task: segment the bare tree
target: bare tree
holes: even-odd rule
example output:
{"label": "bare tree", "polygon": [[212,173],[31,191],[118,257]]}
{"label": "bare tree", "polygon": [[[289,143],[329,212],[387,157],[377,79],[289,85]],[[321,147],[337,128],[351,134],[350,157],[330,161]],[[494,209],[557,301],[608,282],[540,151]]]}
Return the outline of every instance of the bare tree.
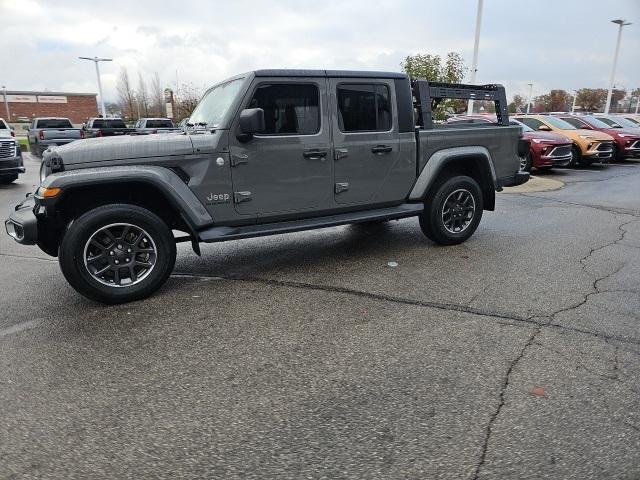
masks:
{"label": "bare tree", "polygon": [[202,96],[202,90],[190,83],[191,84],[182,84],[180,87],[180,98],[178,99],[176,119],[182,119],[190,116]]}
{"label": "bare tree", "polygon": [[126,68],[121,68],[117,85],[117,89],[123,114],[124,117],[130,119],[134,117],[135,113],[135,93],[130,81]]}
{"label": "bare tree", "polygon": [[140,111],[145,117],[149,117],[149,95],[146,83],[144,78],[141,72],[139,72],[138,84],[137,97]]}
{"label": "bare tree", "polygon": [[159,74],[155,72],[152,78],[150,88],[150,100],[151,110],[154,116],[160,117],[165,115],[164,111],[164,91],[161,85]]}

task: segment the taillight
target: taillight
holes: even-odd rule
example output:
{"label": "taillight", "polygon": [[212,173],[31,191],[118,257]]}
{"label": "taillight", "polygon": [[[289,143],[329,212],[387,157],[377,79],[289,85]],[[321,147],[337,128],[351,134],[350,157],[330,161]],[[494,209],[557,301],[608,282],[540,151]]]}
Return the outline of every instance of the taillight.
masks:
{"label": "taillight", "polygon": [[80,139],[84,139],[85,137],[85,132],[82,130],[80,130]]}
{"label": "taillight", "polygon": [[44,140],[44,131],[42,130],[40,130],[38,134],[38,136],[40,140]]}
{"label": "taillight", "polygon": [[151,133],[153,134],[157,134],[158,131],[156,130],[152,130]]}
{"label": "taillight", "polygon": [[103,135],[101,130],[98,130],[96,136],[98,137],[102,137]]}
{"label": "taillight", "polygon": [[12,129],[11,131],[11,136],[14,137],[15,137],[15,133]]}

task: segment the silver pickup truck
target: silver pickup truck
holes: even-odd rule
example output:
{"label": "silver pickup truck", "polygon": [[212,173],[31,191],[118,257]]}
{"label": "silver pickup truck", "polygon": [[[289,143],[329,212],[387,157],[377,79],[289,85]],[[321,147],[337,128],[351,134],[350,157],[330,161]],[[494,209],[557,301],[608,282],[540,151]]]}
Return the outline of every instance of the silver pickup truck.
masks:
{"label": "silver pickup truck", "polygon": [[47,148],[66,144],[85,137],[81,128],[74,128],[69,119],[60,117],[34,118],[28,130],[28,141],[30,152],[38,157],[42,157],[43,153]]}
{"label": "silver pickup truck", "polygon": [[[496,190],[526,182],[530,175],[520,171],[519,156],[529,151],[520,127],[510,126],[504,88],[498,85],[479,86],[429,83],[398,73],[320,70],[259,70],[233,77],[210,88],[190,117],[193,127],[183,134],[96,138],[52,149],[44,155],[39,189],[16,208],[6,223],[7,233],[21,244],[37,244],[47,255],[58,256],[61,270],[71,285],[84,296],[113,304],[146,297],[159,288],[171,274],[176,256],[176,242],[189,241],[197,255],[201,244],[349,224],[416,217],[425,236],[445,246],[464,242],[474,233],[485,210],[494,210]],[[497,124],[434,125],[431,109],[443,98],[476,99],[496,102]]]}
{"label": "silver pickup truck", "polygon": [[182,130],[180,127],[176,127],[172,120],[168,118],[140,118],[134,126],[135,134],[140,135],[144,135],[162,133],[178,132]]}

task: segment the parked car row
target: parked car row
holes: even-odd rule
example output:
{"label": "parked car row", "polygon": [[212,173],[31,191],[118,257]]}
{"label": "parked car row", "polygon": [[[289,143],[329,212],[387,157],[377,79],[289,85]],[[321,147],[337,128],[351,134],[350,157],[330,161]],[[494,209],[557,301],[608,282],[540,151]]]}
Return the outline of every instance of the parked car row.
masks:
{"label": "parked car row", "polygon": [[[620,160],[640,157],[640,119],[633,115],[620,115],[557,113],[553,114],[518,114],[510,117],[510,122],[515,125],[520,125],[523,130],[523,137],[530,142],[529,154],[521,158],[521,168],[525,171],[531,171],[532,168],[547,169],[554,167],[577,166],[586,166],[596,162],[606,163],[612,160]],[[461,115],[452,117],[447,120],[448,124],[462,123],[493,124],[497,122],[495,115]]]}

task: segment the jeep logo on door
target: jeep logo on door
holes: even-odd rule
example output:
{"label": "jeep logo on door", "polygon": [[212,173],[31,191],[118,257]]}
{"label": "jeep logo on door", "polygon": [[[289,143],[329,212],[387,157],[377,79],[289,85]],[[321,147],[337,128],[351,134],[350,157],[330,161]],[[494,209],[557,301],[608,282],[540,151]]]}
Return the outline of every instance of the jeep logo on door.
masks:
{"label": "jeep logo on door", "polygon": [[230,194],[226,193],[222,193],[218,194],[214,193],[210,193],[206,198],[207,202],[207,204],[212,204],[229,203],[230,201]]}

